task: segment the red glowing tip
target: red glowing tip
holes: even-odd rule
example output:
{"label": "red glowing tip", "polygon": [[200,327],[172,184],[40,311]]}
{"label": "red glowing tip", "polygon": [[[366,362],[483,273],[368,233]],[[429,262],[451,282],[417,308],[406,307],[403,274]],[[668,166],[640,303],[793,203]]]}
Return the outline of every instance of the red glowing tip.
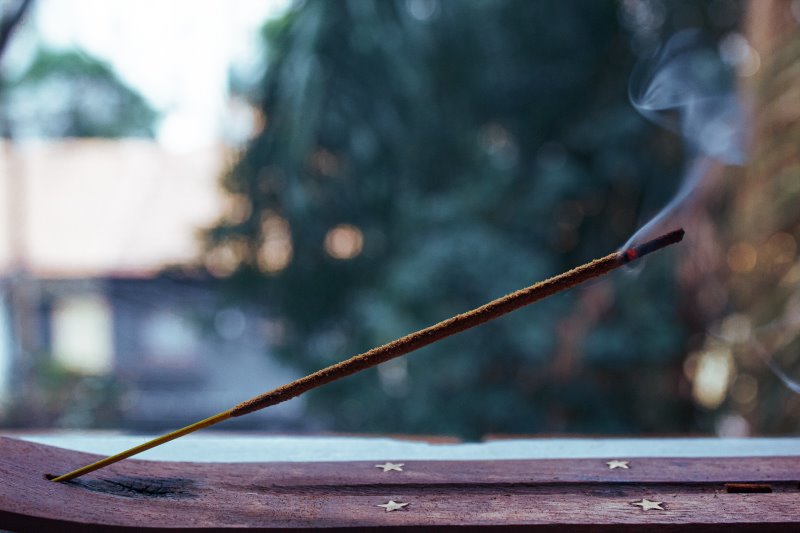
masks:
{"label": "red glowing tip", "polygon": [[637,250],[634,248],[630,248],[625,251],[625,256],[627,261],[632,261],[638,258],[639,254]]}

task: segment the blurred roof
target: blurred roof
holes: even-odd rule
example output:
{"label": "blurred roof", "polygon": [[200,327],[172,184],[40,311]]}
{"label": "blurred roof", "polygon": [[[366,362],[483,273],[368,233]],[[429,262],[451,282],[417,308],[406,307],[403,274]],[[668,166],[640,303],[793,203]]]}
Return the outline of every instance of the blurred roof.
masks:
{"label": "blurred roof", "polygon": [[0,142],[0,210],[5,216],[0,217],[0,273],[7,273],[14,263],[34,275],[44,277],[78,277],[120,275],[148,276],[166,265],[197,263],[200,247],[197,231],[208,226],[220,216],[223,208],[223,196],[216,182],[225,165],[225,150],[221,145],[184,152],[172,152],[150,140],[75,140],[19,144]]}

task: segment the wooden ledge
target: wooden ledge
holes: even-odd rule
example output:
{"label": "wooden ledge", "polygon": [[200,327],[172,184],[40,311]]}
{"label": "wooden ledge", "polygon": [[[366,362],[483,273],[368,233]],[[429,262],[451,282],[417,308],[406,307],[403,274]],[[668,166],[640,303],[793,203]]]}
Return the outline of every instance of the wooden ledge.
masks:
{"label": "wooden ledge", "polygon": [[[113,531],[127,528],[160,531],[248,528],[259,530],[325,528],[375,528],[422,529],[435,526],[457,529],[507,529],[513,527],[567,531],[610,531],[650,529],[669,531],[796,531],[800,529],[800,456],[695,458],[687,457],[627,457],[474,461],[406,460],[388,456],[380,464],[393,463],[386,472],[373,461],[234,463],[204,463],[126,460],[71,482],[58,484],[44,478],[96,460],[98,456],[0,436],[0,528],[31,532],[55,527],[62,531]],[[624,462],[611,469],[607,461]]]}

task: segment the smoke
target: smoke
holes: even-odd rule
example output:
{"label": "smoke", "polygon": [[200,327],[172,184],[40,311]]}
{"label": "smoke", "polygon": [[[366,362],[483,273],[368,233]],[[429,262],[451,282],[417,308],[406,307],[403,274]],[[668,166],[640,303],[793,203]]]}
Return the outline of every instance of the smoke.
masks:
{"label": "smoke", "polygon": [[[732,166],[744,164],[747,139],[747,127],[742,105],[735,92],[735,66],[748,66],[748,61],[758,60],[757,54],[738,33],[730,35],[720,43],[719,52],[707,42],[698,30],[686,30],[676,34],[649,60],[638,65],[630,79],[629,94],[632,105],[647,119],[680,135],[683,139],[688,157],[687,167],[677,192],[667,205],[629,239],[623,250],[650,238],[654,232],[669,223],[678,226],[693,194],[702,183],[714,161]],[[752,339],[752,348],[777,378],[791,391],[800,394],[800,383],[787,375],[758,340]],[[722,340],[721,336],[708,332],[710,336]]]}
{"label": "smoke", "polygon": [[788,389],[797,394],[800,394],[800,382],[794,380],[787,375],[761,344],[755,343],[756,352],[759,356],[773,373]]}
{"label": "smoke", "polygon": [[800,394],[800,381],[795,380],[788,375],[779,365],[770,354],[763,344],[753,334],[752,339],[749,334],[745,335],[744,342],[739,339],[731,338],[732,336],[708,331],[708,336],[729,346],[733,346],[742,342],[752,348],[752,350],[765,364],[769,369],[783,384],[787,388],[796,394]]}
{"label": "smoke", "polygon": [[632,105],[647,119],[680,135],[684,141],[688,160],[687,167],[676,195],[665,207],[631,237],[622,249],[625,249],[651,237],[653,232],[670,222],[675,222],[708,172],[710,166],[715,161],[731,165],[743,165],[745,149],[745,122],[741,106],[735,94],[735,72],[697,30],[685,30],[676,34],[652,57],[637,66],[630,80],[629,95]]}

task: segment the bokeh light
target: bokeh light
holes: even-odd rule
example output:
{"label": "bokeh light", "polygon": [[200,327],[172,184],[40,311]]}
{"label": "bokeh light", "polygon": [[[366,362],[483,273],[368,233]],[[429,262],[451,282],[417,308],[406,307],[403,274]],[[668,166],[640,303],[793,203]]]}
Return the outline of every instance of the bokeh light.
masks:
{"label": "bokeh light", "polygon": [[274,274],[286,268],[292,260],[293,252],[293,247],[289,225],[286,219],[272,212],[267,212],[262,221],[262,231],[263,239],[258,257],[259,266],[267,273]]}
{"label": "bokeh light", "polygon": [[340,224],[329,230],[325,237],[324,243],[325,251],[332,257],[336,259],[345,260],[353,259],[361,253],[364,239],[363,234],[358,227],[348,224]]}

